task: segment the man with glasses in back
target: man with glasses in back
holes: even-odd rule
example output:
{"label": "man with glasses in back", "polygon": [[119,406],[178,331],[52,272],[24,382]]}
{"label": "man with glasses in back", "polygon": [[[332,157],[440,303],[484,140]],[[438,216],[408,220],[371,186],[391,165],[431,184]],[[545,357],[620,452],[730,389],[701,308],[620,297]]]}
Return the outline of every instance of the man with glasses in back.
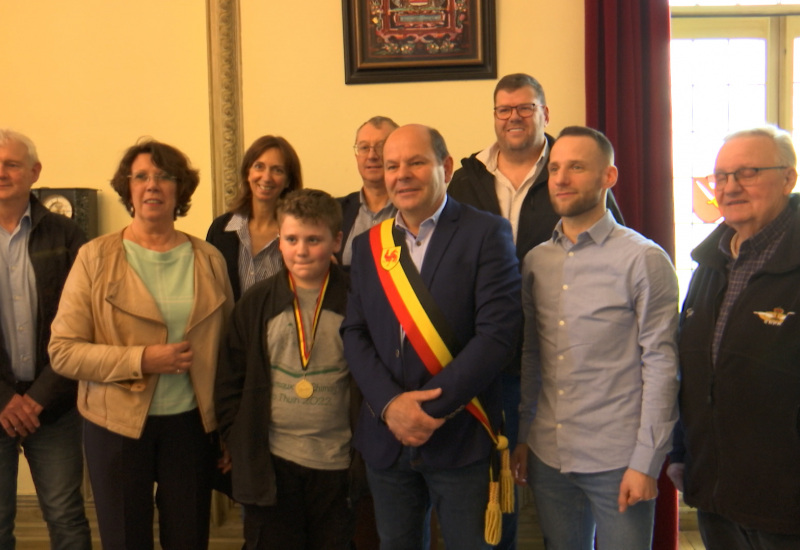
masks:
{"label": "man with glasses in back", "polygon": [[[559,217],[554,211],[549,198],[547,186],[549,153],[555,138],[545,133],[550,115],[542,85],[529,74],[517,73],[504,76],[498,82],[494,91],[494,125],[497,141],[489,147],[461,160],[461,168],[456,169],[447,193],[460,202],[505,217],[510,222],[520,264],[529,250],[551,237]],[[512,450],[516,445],[518,422],[518,407],[520,400],[520,357],[519,352],[503,376],[503,397],[507,433]],[[498,548],[502,550],[516,549],[516,514],[504,515],[502,540]],[[607,206],[619,224],[624,222],[611,190],[607,195]]]}
{"label": "man with glasses in back", "polygon": [[358,169],[362,182],[362,189],[339,199],[343,212],[343,247],[337,258],[341,266],[349,266],[351,262],[353,238],[384,220],[395,216],[397,210],[390,201],[386,190],[382,155],[384,143],[388,135],[399,126],[390,118],[382,116],[374,116],[360,126],[357,131],[355,142],[353,147]]}
{"label": "man with glasses in back", "polygon": [[680,420],[668,473],[677,487],[684,491],[685,502],[698,509],[698,523],[706,547],[710,549],[786,550],[800,548],[800,290],[800,196],[791,193],[797,180],[796,157],[790,134],[771,126],[737,132],[727,137],[716,158],[714,195],[725,221],[691,253],[698,266],[692,278],[682,310],[679,343],[681,373]]}

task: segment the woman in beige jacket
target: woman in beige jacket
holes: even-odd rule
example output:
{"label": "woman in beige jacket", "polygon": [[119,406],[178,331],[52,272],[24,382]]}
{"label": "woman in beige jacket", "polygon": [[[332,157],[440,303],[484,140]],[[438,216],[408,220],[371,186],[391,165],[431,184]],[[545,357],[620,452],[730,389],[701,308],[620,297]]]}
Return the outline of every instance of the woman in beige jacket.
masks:
{"label": "woman in beige jacket", "polygon": [[233,304],[224,258],[213,246],[174,229],[175,217],[185,215],[199,178],[181,151],[162,143],[147,140],[128,149],[111,183],[133,218],[124,231],[95,239],[81,249],[64,288],[49,347],[53,368],[64,376],[79,380],[78,407],[85,420],[84,443],[103,549],[153,549],[153,487],[156,483],[155,501],[159,511],[160,537],[162,548],[207,548],[210,505],[210,476],[215,454],[211,435],[216,426],[213,405],[213,391],[218,345]]}

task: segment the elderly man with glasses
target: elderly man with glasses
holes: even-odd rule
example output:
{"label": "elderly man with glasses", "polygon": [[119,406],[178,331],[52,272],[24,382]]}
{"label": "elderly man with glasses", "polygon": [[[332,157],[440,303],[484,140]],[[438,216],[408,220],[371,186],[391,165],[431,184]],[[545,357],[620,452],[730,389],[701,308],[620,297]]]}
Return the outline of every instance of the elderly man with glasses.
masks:
{"label": "elderly man with glasses", "polygon": [[[551,237],[559,217],[554,211],[548,195],[548,158],[555,138],[545,133],[550,115],[542,85],[529,74],[517,73],[503,76],[495,86],[493,117],[497,141],[489,147],[461,160],[461,166],[454,174],[448,190],[449,195],[461,202],[506,218],[511,223],[517,256],[521,263],[529,250]],[[503,376],[504,411],[511,449],[515,447],[518,426],[520,394],[520,350]],[[504,515],[503,539],[498,548],[502,550],[513,550],[516,546],[516,515]],[[610,190],[607,197],[607,206],[619,224],[624,221]]]}
{"label": "elderly man with glasses", "polygon": [[715,161],[715,197],[725,221],[691,254],[699,266],[692,279],[682,311],[679,348],[682,375],[680,405],[681,419],[668,472],[689,505],[698,508],[699,527],[705,544],[709,549],[800,549],[800,290],[800,196],[791,193],[797,180],[796,156],[790,135],[772,126],[737,132],[727,137]]}
{"label": "elderly man with glasses", "polygon": [[383,152],[383,145],[388,135],[399,126],[390,118],[382,116],[374,116],[360,126],[357,131],[353,148],[359,174],[362,180],[361,189],[339,199],[343,212],[343,247],[337,258],[341,266],[349,266],[351,262],[353,238],[377,224],[396,215],[397,210],[389,199],[384,181]]}

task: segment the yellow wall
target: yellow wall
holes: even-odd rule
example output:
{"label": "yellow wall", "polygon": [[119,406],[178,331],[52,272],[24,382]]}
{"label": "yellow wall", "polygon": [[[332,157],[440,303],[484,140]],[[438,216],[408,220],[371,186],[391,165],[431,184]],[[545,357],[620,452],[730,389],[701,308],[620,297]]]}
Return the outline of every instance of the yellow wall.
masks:
{"label": "yellow wall", "polygon": [[[312,11],[304,2],[266,2],[258,0],[244,0],[242,4],[243,94],[246,146],[263,133],[284,135],[297,150],[302,162],[306,186],[323,188],[337,194],[346,194],[360,185],[351,148],[356,128],[365,120],[377,114],[389,116],[399,123],[419,122],[434,126],[442,132],[456,161],[492,143],[494,139],[492,115],[494,80],[450,81],[417,83],[345,85],[341,20],[341,1],[319,2]],[[583,124],[585,119],[583,59],[583,1],[502,0],[497,2],[498,75],[525,71],[542,81],[550,105],[552,130],[571,124]]]}
{"label": "yellow wall", "polygon": [[[3,2],[0,11],[3,28],[0,38],[3,84],[0,88],[0,125],[27,133],[37,144],[44,167],[39,185],[54,187],[92,187],[100,189],[100,231],[106,232],[122,228],[129,218],[107,184],[124,150],[141,136],[152,136],[180,147],[201,171],[201,182],[188,217],[179,221],[179,228],[203,236],[212,217],[211,200],[206,15],[205,3],[200,0],[140,0],[133,2],[82,0],[79,4],[54,0],[38,0],[30,2]],[[345,86],[344,79],[341,13],[340,1],[317,2],[312,10],[308,3],[241,0],[245,146],[264,133],[282,134],[298,149],[307,185],[340,194],[355,190],[359,184],[351,149],[355,127],[375,113],[390,116],[401,123],[420,122],[435,126],[443,133],[456,160],[492,143],[491,95],[495,81],[485,80]],[[583,0],[504,0],[497,2],[498,73],[529,72],[543,82],[551,110],[551,131],[584,121],[583,28]]]}
{"label": "yellow wall", "polygon": [[[204,1],[194,0],[138,0],[134,2],[110,2],[106,0],[82,0],[78,3],[55,0],[38,0],[30,2],[3,2],[0,13],[3,29],[0,39],[2,85],[0,89],[0,126],[14,128],[30,136],[37,145],[44,169],[38,185],[54,187],[92,187],[100,189],[100,231],[105,232],[122,227],[130,219],[108,183],[124,150],[145,135],[174,144],[184,151],[205,176],[210,173],[207,49]],[[193,201],[194,209],[181,227],[199,233],[211,218],[210,182],[206,179]]]}

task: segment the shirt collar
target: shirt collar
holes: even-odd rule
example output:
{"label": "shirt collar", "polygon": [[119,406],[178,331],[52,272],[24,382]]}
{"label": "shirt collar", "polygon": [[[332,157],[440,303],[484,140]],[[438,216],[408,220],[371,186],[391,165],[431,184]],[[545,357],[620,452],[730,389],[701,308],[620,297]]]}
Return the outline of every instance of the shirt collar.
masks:
{"label": "shirt collar", "polygon": [[[443,210],[447,202],[448,198],[447,194],[445,192],[444,199],[441,204],[434,213],[420,224],[420,232],[422,232],[423,227],[429,225],[436,226]],[[395,225],[400,228],[409,233],[411,232],[404,221],[399,210],[395,217]]]}
{"label": "shirt collar", "polygon": [[[489,172],[493,173],[497,170],[499,150],[499,145],[496,141],[493,145],[479,152],[476,156],[477,160],[481,161],[486,167]],[[538,174],[542,169],[545,160],[549,154],[549,144],[546,139],[544,145],[534,168],[534,175]]]}
{"label": "shirt collar", "polygon": [[[578,235],[576,243],[590,239],[596,244],[600,245],[607,239],[616,226],[616,222],[611,212],[607,208],[604,215],[593,225],[590,228]],[[552,240],[557,243],[563,239],[567,238],[563,231],[562,227],[563,223],[561,218],[557,223],[552,236]]]}
{"label": "shirt collar", "polygon": [[[793,210],[788,203],[778,216],[750,238],[740,244],[740,253],[757,253],[762,251],[781,235],[787,228],[792,218]],[[718,246],[721,252],[727,256],[732,258],[731,247],[731,241],[736,232],[733,228],[729,227],[723,234]]]}
{"label": "shirt collar", "polygon": [[243,215],[239,213],[233,213],[231,218],[225,227],[225,231],[236,231],[246,225],[248,221],[248,217]]}
{"label": "shirt collar", "polygon": [[394,206],[391,201],[387,199],[386,204],[379,211],[374,213],[369,209],[364,193],[363,186],[359,193],[359,200],[361,209],[365,210],[371,214],[377,215],[384,212],[394,208]]}

